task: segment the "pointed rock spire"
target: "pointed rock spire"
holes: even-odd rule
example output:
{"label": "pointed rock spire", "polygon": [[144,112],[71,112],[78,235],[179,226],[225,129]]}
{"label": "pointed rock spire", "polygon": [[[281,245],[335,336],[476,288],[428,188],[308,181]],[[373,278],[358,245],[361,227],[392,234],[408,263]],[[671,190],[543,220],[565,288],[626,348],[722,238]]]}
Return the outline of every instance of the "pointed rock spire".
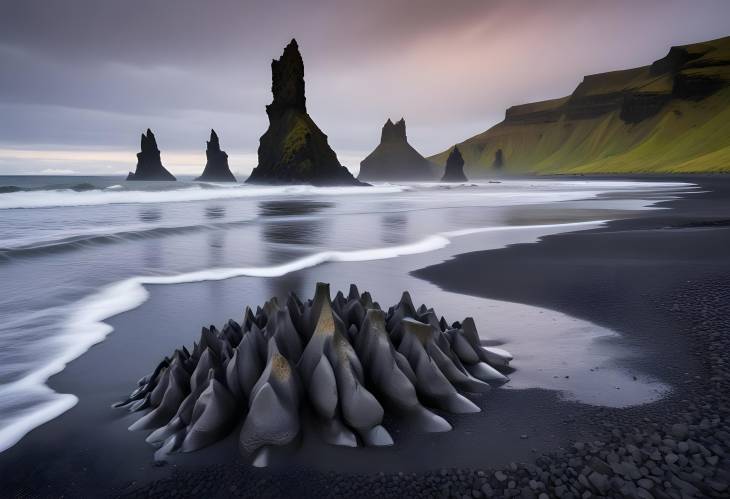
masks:
{"label": "pointed rock spire", "polygon": [[441,180],[443,182],[463,182],[467,180],[463,170],[464,164],[463,158],[457,146],[454,147],[447,160],[444,174]]}
{"label": "pointed rock spire", "polygon": [[194,180],[198,181],[225,182],[237,182],[229,167],[228,162],[228,155],[220,147],[219,138],[214,129],[211,129],[210,139],[207,142],[207,147],[206,152],[207,162],[202,175]]}
{"label": "pointed rock spire", "polygon": [[137,154],[138,162],[134,173],[130,172],[126,180],[162,180],[173,181],[177,179],[162,165],[160,154],[155,137],[152,131],[148,128],[146,132],[141,135],[140,146],[141,152]]}
{"label": "pointed rock spire", "polygon": [[295,110],[306,114],[306,103],[303,61],[296,40],[292,39],[286,47],[280,59],[271,61],[272,73],[272,87],[273,101],[266,108],[270,120],[279,118],[289,110]]}
{"label": "pointed rock spire", "polygon": [[246,183],[281,184],[346,185],[361,185],[339,161],[335,153],[328,144],[327,137],[316,125],[306,111],[306,105],[303,61],[296,40],[292,39],[279,59],[271,61],[273,101],[266,108],[269,121],[269,128],[261,138],[258,153],[258,165],[247,179]]}

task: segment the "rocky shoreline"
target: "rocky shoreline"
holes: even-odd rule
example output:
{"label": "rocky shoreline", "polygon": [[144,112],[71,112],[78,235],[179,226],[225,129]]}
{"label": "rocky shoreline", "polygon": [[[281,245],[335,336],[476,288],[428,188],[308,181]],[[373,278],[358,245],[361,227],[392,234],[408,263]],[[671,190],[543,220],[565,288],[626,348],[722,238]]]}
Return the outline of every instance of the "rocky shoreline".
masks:
{"label": "rocky shoreline", "polygon": [[[501,470],[442,469],[424,473],[360,475],[314,472],[307,470],[268,473],[254,470],[241,476],[234,467],[213,467],[201,469],[199,474],[176,473],[169,479],[125,492],[124,497],[171,497],[201,494],[218,497],[267,497],[286,496],[297,482],[302,488],[302,497],[539,497],[633,497],[646,498],[727,497],[730,476],[727,459],[730,442],[730,409],[726,395],[730,389],[730,365],[727,358],[730,347],[730,339],[727,335],[730,298],[730,279],[707,284],[701,289],[678,290],[677,299],[666,310],[677,315],[696,306],[698,300],[715,302],[717,308],[698,310],[695,326],[687,332],[698,344],[692,354],[706,358],[706,379],[694,379],[682,388],[682,399],[674,396],[659,403],[664,408],[644,415],[641,409],[622,411],[595,408],[588,417],[600,425],[601,439],[588,442],[577,441],[571,446],[537,458],[535,463],[513,463]],[[667,410],[669,404],[675,408],[674,413]]]}
{"label": "rocky shoreline", "polygon": [[[641,334],[667,344],[667,348],[694,365],[691,369],[679,360],[669,368],[673,392],[657,403],[625,409],[612,409],[575,404],[575,412],[562,422],[575,437],[571,444],[541,455],[536,452],[533,462],[516,462],[492,469],[439,469],[427,472],[351,474],[299,468],[256,470],[237,464],[203,467],[197,472],[174,470],[168,479],[138,486],[131,484],[118,494],[124,497],[170,497],[203,494],[208,497],[286,497],[295,493],[300,497],[551,497],[639,497],[646,498],[727,497],[729,488],[730,408],[726,395],[730,390],[730,364],[727,357],[730,345],[730,264],[715,243],[730,240],[730,228],[727,223],[730,178],[696,179],[708,192],[665,203],[675,210],[655,212],[637,220],[613,222],[606,228],[587,233],[587,241],[578,240],[581,236],[562,234],[545,239],[570,245],[578,253],[593,247],[590,238],[618,239],[623,235],[652,237],[649,227],[660,237],[677,239],[676,248],[666,246],[668,255],[682,250],[685,239],[692,239],[699,253],[707,252],[706,261],[660,262],[656,270],[676,285],[646,277],[646,285],[636,291],[647,298],[642,305],[662,320]],[[551,254],[564,248],[545,248],[545,243],[465,255],[442,265],[440,278],[426,268],[416,274],[449,289],[459,288],[455,283],[464,281],[453,268],[472,269],[476,261],[483,263],[485,271],[493,271],[487,264],[496,253],[525,262],[525,256],[516,251]],[[590,301],[569,306],[567,312],[588,317],[598,309]],[[610,303],[596,319],[611,325]],[[530,296],[524,300],[544,306],[554,302]],[[628,273],[615,275],[616,281],[629,285]],[[626,310],[621,320],[643,322]],[[497,294],[488,289],[471,293],[491,297]],[[632,258],[645,257],[647,252],[637,249]],[[593,275],[571,277],[577,281],[593,279]],[[562,308],[557,298],[553,308]],[[678,330],[682,338],[671,337]],[[471,284],[481,281],[474,275]],[[616,290],[607,289],[608,297]],[[672,334],[665,333],[672,324]],[[673,226],[676,232],[664,231]]]}

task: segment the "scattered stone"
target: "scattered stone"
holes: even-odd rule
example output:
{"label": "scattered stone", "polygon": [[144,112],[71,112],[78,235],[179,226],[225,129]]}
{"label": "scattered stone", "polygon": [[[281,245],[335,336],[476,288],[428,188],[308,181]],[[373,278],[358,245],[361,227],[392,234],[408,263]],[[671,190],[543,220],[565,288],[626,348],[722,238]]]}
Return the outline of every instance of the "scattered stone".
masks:
{"label": "scattered stone", "polygon": [[689,432],[687,425],[684,423],[679,423],[672,425],[671,430],[672,435],[679,440],[685,440],[688,438]]}

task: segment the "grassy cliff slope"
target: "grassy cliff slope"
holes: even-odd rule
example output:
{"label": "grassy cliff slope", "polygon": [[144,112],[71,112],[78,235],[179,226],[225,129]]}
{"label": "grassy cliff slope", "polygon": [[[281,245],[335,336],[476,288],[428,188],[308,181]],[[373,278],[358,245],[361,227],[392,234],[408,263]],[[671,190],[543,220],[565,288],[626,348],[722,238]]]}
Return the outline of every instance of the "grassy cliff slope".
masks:
{"label": "grassy cliff slope", "polygon": [[[466,163],[465,171],[470,178],[503,173],[648,173],[730,172],[730,36],[716,40],[672,48],[665,57],[648,66],[587,76],[569,97],[516,106],[507,110],[505,120],[486,131],[458,144]],[[450,148],[428,159],[441,166],[445,164]]]}

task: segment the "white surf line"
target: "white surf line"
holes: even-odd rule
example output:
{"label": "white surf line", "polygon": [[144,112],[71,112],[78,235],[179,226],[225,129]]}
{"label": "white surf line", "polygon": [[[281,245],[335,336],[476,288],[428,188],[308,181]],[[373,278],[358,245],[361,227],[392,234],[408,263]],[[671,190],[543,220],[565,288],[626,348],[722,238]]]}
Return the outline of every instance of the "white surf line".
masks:
{"label": "white surf line", "polygon": [[205,201],[278,196],[292,197],[305,195],[310,196],[331,196],[364,195],[398,193],[407,190],[407,186],[388,186],[372,187],[358,186],[336,187],[293,186],[271,187],[259,187],[236,184],[238,185],[225,188],[206,189],[199,186],[194,186],[158,191],[130,190],[93,190],[78,192],[68,189],[24,191],[0,194],[0,209],[26,209],[64,207],[95,206],[117,204],[152,204],[182,202]]}
{"label": "white surf line", "polygon": [[[351,262],[380,260],[435,251],[448,246],[453,238],[480,233],[535,229],[591,227],[603,225],[611,220],[598,220],[557,224],[525,225],[473,228],[435,234],[413,243],[403,245],[370,249],[345,251],[324,251],[277,266],[209,269],[166,276],[135,276],[106,286],[76,303],[63,329],[64,333],[53,340],[66,344],[65,350],[53,361],[21,379],[0,388],[0,397],[17,393],[53,391],[44,384],[52,376],[62,371],[68,363],[82,355],[92,346],[102,341],[114,329],[105,320],[141,306],[150,296],[144,285],[178,284],[222,280],[239,277],[277,277],[329,262]],[[12,447],[31,430],[59,416],[71,408],[79,401],[73,394],[56,394],[60,398],[29,411],[19,419],[0,429],[0,452]]]}

